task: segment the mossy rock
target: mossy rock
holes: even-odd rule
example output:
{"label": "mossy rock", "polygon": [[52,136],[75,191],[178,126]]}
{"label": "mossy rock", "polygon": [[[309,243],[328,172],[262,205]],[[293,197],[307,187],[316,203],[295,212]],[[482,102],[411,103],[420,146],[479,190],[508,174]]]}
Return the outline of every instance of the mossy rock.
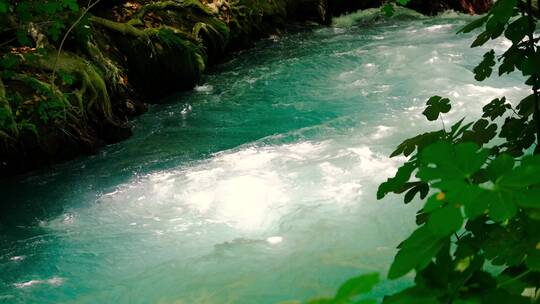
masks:
{"label": "mossy rock", "polygon": [[190,33],[195,39],[199,39],[203,46],[208,59],[212,62],[218,61],[222,56],[228,45],[230,32],[226,23],[221,20],[207,7],[199,1],[195,0],[189,1],[163,1],[145,5],[137,15],[136,19],[131,21],[132,24],[140,23],[155,21],[159,22],[159,26],[166,26],[185,33]]}
{"label": "mossy rock", "polygon": [[205,67],[204,50],[193,42],[183,38],[171,29],[163,28],[161,29],[153,29],[145,31],[146,35],[136,38],[129,36],[118,36],[118,46],[127,59],[129,80],[149,102],[157,102],[163,97],[177,91],[190,89],[194,87],[200,79]]}
{"label": "mossy rock", "polygon": [[290,19],[303,22],[308,21],[316,22],[322,24],[330,24],[331,20],[331,12],[329,11],[328,0],[297,0],[293,1],[289,1],[287,9],[288,17]]}
{"label": "mossy rock", "polygon": [[265,37],[276,32],[280,29],[284,28],[287,22],[287,13],[288,1],[284,0],[239,0],[232,3],[230,7],[230,13],[228,25],[231,30],[231,49],[240,49],[250,46],[254,40]]}

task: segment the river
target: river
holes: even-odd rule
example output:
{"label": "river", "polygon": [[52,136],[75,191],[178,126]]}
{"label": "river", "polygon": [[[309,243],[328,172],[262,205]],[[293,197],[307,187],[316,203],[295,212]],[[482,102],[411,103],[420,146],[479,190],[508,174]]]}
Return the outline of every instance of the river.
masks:
{"label": "river", "polygon": [[[345,278],[367,272],[386,272],[398,245],[412,230],[418,202],[405,207],[397,195],[378,202],[375,198],[377,185],[393,174],[402,160],[386,158],[400,141],[417,133],[442,127],[441,121],[428,123],[421,114],[426,99],[433,94],[451,97],[455,110],[444,116],[446,126],[460,118],[478,116],[484,103],[504,95],[514,102],[527,93],[519,77],[495,78],[482,83],[475,82],[471,71],[480,60],[485,49],[469,49],[473,36],[454,34],[472,18],[449,13],[433,18],[411,17],[365,24],[366,13],[337,19],[335,26],[294,29],[282,36],[260,41],[255,47],[212,69],[193,92],[179,93],[132,122],[135,135],[127,141],[107,147],[94,156],[85,157],[36,173],[0,182],[3,209],[0,218],[0,303],[270,303],[332,294]],[[379,297],[408,285],[411,278],[383,282],[372,294]],[[509,45],[503,41],[487,45],[500,51]]]}

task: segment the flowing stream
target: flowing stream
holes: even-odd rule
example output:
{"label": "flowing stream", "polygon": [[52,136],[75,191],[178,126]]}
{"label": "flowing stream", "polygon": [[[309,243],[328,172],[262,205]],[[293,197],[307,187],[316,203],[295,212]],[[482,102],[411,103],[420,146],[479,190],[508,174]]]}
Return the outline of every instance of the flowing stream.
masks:
{"label": "flowing stream", "polygon": [[[504,95],[514,102],[527,93],[519,77],[495,78],[482,83],[475,82],[471,71],[481,58],[486,49],[468,49],[474,35],[455,35],[458,29],[472,19],[449,13],[431,19],[411,15],[390,21],[363,23],[371,17],[364,13],[337,19],[335,26],[294,30],[284,36],[266,40],[212,70],[194,91],[173,96],[133,122],[135,135],[127,141],[107,147],[99,153],[30,175],[0,182],[3,209],[0,218],[0,303],[269,303],[331,295],[345,278],[368,272],[386,272],[398,245],[412,230],[418,202],[405,207],[396,195],[379,202],[374,198],[378,184],[394,173],[402,159],[386,158],[397,144],[408,136],[442,127],[442,122],[428,123],[421,114],[426,99],[433,94],[451,97],[455,110],[443,117],[446,126],[462,117],[478,117],[483,104]],[[407,286],[411,277],[396,281],[384,281],[372,294],[379,297]],[[488,46],[500,51],[508,45],[503,40]]]}

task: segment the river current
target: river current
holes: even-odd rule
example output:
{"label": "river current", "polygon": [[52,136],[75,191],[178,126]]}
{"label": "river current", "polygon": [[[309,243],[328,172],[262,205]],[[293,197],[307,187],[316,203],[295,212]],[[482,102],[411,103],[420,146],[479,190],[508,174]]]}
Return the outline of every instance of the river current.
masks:
{"label": "river current", "polygon": [[[32,174],[0,182],[3,203],[0,219],[0,303],[271,303],[333,294],[343,279],[374,270],[385,274],[399,243],[412,231],[418,202],[405,207],[397,195],[377,202],[375,195],[378,184],[393,174],[402,160],[387,157],[401,140],[418,133],[443,127],[441,121],[428,123],[421,114],[426,99],[435,94],[452,98],[454,110],[442,118],[446,126],[463,117],[477,118],[483,105],[496,97],[506,96],[514,103],[527,94],[519,77],[494,78],[478,84],[471,71],[487,49],[469,49],[474,35],[456,35],[457,30],[472,18],[449,13],[431,19],[410,14],[388,21],[373,21],[374,12],[336,18],[334,26],[294,29],[282,36],[260,41],[255,47],[214,68],[192,92],[176,94],[134,121],[134,136],[126,141],[106,148],[94,156],[86,157]],[[410,278],[384,282],[372,293],[379,297],[408,285]],[[509,45],[501,40],[487,46],[500,52]]]}

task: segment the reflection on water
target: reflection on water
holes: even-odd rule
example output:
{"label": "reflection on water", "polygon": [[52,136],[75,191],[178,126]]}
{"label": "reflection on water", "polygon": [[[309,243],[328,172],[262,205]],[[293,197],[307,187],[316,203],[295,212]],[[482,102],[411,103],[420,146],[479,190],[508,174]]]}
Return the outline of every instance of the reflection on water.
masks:
{"label": "reflection on water", "polygon": [[[346,277],[370,271],[386,271],[398,244],[412,228],[416,205],[403,206],[395,196],[379,203],[374,199],[377,185],[391,175],[402,160],[386,157],[403,138],[421,131],[442,127],[440,122],[426,123],[421,114],[424,101],[434,93],[452,98],[455,111],[444,116],[445,123],[480,113],[481,107],[495,97],[506,95],[514,102],[527,93],[517,78],[493,79],[484,83],[474,83],[471,71],[484,52],[467,48],[473,36],[455,36],[456,30],[467,22],[468,17],[448,15],[433,19],[419,18],[377,24],[352,26],[354,19],[338,19],[339,27],[315,28],[262,42],[231,61],[215,69],[194,91],[175,96],[166,104],[152,107],[150,112],[134,122],[135,137],[106,149],[96,156],[86,157],[28,177],[6,181],[1,186],[7,205],[0,216],[0,303],[266,303],[331,294]],[[407,280],[383,283],[374,293],[379,296],[407,285]],[[507,47],[504,41],[489,47],[500,49]]]}

